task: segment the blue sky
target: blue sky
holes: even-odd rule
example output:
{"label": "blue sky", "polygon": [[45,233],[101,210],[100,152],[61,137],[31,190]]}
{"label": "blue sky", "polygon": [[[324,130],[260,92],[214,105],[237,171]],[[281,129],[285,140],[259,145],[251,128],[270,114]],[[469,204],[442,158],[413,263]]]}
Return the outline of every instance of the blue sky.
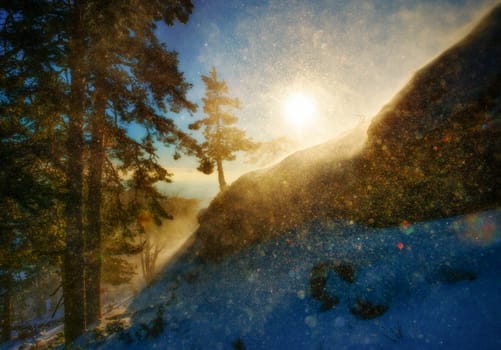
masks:
{"label": "blue sky", "polygon": [[[241,127],[254,139],[264,141],[283,136],[295,139],[299,148],[326,141],[353,127],[362,119],[371,119],[411,77],[413,73],[465,34],[477,19],[498,1],[494,0],[433,1],[429,0],[384,0],[364,1],[320,0],[310,1],[258,0],[250,1],[196,0],[194,11],[187,24],[170,27],[159,25],[157,35],[168,47],[179,52],[180,68],[193,87],[189,94],[192,101],[200,105],[205,89],[200,77],[215,66],[221,77],[227,81],[231,94],[242,101],[242,109],[238,113]],[[290,94],[299,91],[315,100],[315,112],[300,130],[294,129],[284,112],[284,104]],[[163,155],[168,168],[191,170],[195,164],[192,160],[185,159],[173,164],[167,152]],[[227,163],[230,180],[253,166],[242,166],[242,162]],[[182,126],[201,116],[198,112],[192,118],[186,112],[176,117]]]}

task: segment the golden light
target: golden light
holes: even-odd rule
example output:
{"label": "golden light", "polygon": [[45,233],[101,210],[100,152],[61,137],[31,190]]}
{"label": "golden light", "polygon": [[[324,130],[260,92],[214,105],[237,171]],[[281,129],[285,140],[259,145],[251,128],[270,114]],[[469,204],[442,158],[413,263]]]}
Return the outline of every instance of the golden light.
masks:
{"label": "golden light", "polygon": [[292,93],[287,96],[284,101],[284,115],[287,121],[294,125],[296,128],[300,129],[304,127],[312,118],[314,114],[315,108],[315,102],[312,97],[302,93],[296,92],[297,93]]}

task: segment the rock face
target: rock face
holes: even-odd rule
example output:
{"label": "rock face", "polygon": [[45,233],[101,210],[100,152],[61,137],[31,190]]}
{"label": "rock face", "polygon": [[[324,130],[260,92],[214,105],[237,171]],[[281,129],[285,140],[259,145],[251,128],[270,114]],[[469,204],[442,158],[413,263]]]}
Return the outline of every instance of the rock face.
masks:
{"label": "rock face", "polygon": [[341,138],[294,154],[271,168],[246,174],[213,200],[208,209],[200,218],[196,249],[202,258],[219,259],[250,244],[268,239],[313,220],[345,219],[372,226],[397,225],[497,207],[501,204],[501,81],[501,5],[497,5],[469,35],[419,71],[403,90],[374,117],[368,129],[362,127]]}

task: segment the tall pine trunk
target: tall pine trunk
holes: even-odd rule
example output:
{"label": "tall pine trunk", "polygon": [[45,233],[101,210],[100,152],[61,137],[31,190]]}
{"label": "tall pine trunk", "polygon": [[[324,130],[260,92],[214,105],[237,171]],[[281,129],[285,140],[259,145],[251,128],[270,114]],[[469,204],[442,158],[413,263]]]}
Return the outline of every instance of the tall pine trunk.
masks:
{"label": "tall pine trunk", "polygon": [[67,162],[66,176],[67,196],[65,208],[66,228],[66,247],[63,259],[63,284],[65,341],[68,345],[84,332],[85,328],[84,265],[83,252],[84,248],[83,233],[83,161],[84,139],[83,135],[84,119],[83,113],[84,109],[84,90],[85,82],[82,58],[85,52],[84,48],[83,25],[81,4],[76,2],[74,11],[72,36],[69,45],[69,65],[71,72],[71,89],[68,131],[66,144]]}
{"label": "tall pine trunk", "polygon": [[[85,329],[84,288],[83,229],[82,210],[83,184],[82,177],[83,165],[82,161],[83,147],[82,114],[77,111],[70,116],[70,120],[68,132],[67,151],[68,156],[67,173],[67,184],[68,196],[65,210],[66,220],[66,247],[63,259],[63,289],[65,312],[65,338],[67,343],[72,341],[82,334]],[[73,79],[76,81],[71,85],[77,85],[77,79]]]}
{"label": "tall pine trunk", "polygon": [[224,191],[225,190],[227,186],[226,181],[224,175],[223,165],[223,161],[221,157],[221,153],[220,149],[222,141],[222,130],[221,119],[219,116],[216,120],[216,150],[217,148],[216,157],[216,163],[218,175],[218,179],[220,190],[220,191]]}
{"label": "tall pine trunk", "polygon": [[222,191],[226,189],[227,185],[224,175],[223,167],[222,163],[222,159],[218,157],[216,161],[217,166],[218,178],[220,190]]}
{"label": "tall pine trunk", "polygon": [[2,286],[2,289],[0,289],[1,297],[1,309],[2,311],[0,315],[1,330],[0,339],[0,343],[6,342],[10,339],[12,328],[12,277],[10,272],[6,269],[0,274],[0,282]]}
{"label": "tall pine trunk", "polygon": [[91,132],[92,136],[90,153],[87,207],[87,228],[85,234],[86,265],[85,274],[86,319],[87,325],[91,324],[99,320],[101,316],[101,297],[100,293],[101,271],[101,214],[102,192],[102,178],[105,154],[104,141],[105,113],[105,92],[96,84],[96,100],[95,111],[92,118]]}

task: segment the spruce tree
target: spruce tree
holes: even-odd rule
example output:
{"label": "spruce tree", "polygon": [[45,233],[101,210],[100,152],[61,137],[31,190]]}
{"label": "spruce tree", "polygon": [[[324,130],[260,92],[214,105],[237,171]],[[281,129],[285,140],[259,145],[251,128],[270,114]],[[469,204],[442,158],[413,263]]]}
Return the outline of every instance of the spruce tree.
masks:
{"label": "spruce tree", "polygon": [[[28,101],[31,97],[24,94],[24,89],[16,89],[14,85],[10,91],[4,89],[5,80],[1,79],[2,102],[0,112],[0,178],[0,342],[9,340],[13,321],[12,317],[14,294],[19,292],[19,280],[13,277],[22,273],[26,280],[32,276],[26,274],[42,263],[41,258],[51,255],[48,248],[56,250],[59,245],[54,216],[57,212],[57,189],[60,184],[60,173],[51,164],[51,149],[55,149],[53,136],[40,132],[44,119],[41,115],[36,124],[34,120],[25,117],[25,113],[34,112],[32,103],[19,102],[19,100]],[[34,252],[44,250],[43,254]],[[47,107],[43,112],[49,112]]]}
{"label": "spruce tree", "polygon": [[[171,25],[176,21],[186,22],[192,10],[192,2],[187,0],[174,1],[166,0],[153,2],[134,0],[115,2],[74,0],[70,1],[15,1],[4,3],[0,9],[0,61],[2,68],[2,108],[5,104],[5,96],[12,95],[9,110],[3,109],[1,114],[10,115],[23,106],[23,121],[38,122],[41,118],[49,119],[43,129],[45,135],[62,134],[64,147],[57,146],[58,153],[51,160],[52,166],[60,171],[64,179],[58,196],[65,208],[65,247],[62,257],[62,272],[65,313],[65,337],[68,344],[83,332],[86,326],[99,318],[100,308],[99,297],[103,222],[103,184],[112,182],[123,191],[141,191],[149,197],[148,203],[153,206],[159,195],[153,185],[159,181],[168,181],[170,175],[159,163],[154,144],[158,141],[187,150],[194,147],[194,142],[177,128],[174,121],[165,115],[185,109],[195,111],[195,105],[188,101],[185,95],[190,86],[178,70],[177,55],[158,42],[154,34],[155,24],[159,20]],[[132,125],[142,127],[145,136],[139,140],[132,137],[127,130]],[[11,93],[14,87],[23,93],[18,98]],[[46,143],[41,148],[53,147]]]}
{"label": "spruce tree", "polygon": [[211,174],[216,166],[219,185],[221,192],[227,187],[223,166],[223,161],[231,161],[236,159],[236,152],[241,151],[247,152],[252,150],[257,146],[254,142],[246,136],[245,131],[234,126],[238,121],[232,110],[240,108],[240,102],[238,98],[233,98],[228,96],[229,88],[224,80],[218,80],[218,75],[214,66],[208,76],[203,75],[202,79],[206,87],[205,97],[202,99],[203,103],[203,110],[207,117],[199,120],[189,125],[189,129],[196,130],[202,129],[204,141],[200,146],[200,150],[198,156],[200,163],[198,170],[206,174]]}
{"label": "spruce tree", "polygon": [[[19,292],[19,280],[12,277],[21,273],[29,278],[26,273],[41,263],[42,258],[54,256],[60,247],[56,217],[58,213],[58,194],[61,190],[63,172],[57,160],[61,150],[61,120],[55,116],[60,115],[64,107],[58,98],[62,96],[63,86],[58,80],[56,71],[45,66],[40,59],[46,55],[57,56],[54,47],[41,43],[39,26],[30,12],[21,17],[19,3],[10,3],[11,7],[0,10],[0,165],[0,257],[0,308],[1,340],[9,340],[13,320],[12,313],[14,294]],[[32,30],[27,30],[28,22]]]}

